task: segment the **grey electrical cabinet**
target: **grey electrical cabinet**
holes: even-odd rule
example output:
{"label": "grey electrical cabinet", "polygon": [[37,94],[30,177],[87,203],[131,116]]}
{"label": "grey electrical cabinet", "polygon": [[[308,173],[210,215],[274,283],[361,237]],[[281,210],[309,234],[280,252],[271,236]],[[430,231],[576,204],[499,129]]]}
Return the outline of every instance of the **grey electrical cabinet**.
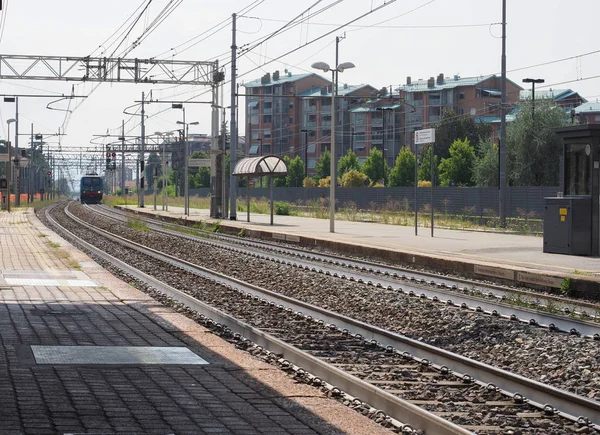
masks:
{"label": "grey electrical cabinet", "polygon": [[543,252],[573,255],[591,255],[592,251],[592,201],[591,196],[573,196],[561,198],[544,198],[544,231]]}

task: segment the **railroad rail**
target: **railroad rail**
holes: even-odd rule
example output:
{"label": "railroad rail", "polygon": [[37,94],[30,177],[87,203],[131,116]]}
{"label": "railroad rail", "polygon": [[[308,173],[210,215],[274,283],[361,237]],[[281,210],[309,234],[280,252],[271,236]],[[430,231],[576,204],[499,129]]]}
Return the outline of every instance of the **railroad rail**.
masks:
{"label": "railroad rail", "polygon": [[[309,270],[342,279],[400,291],[410,296],[513,321],[537,326],[552,331],[560,331],[600,341],[600,323],[576,319],[570,316],[570,310],[564,316],[507,304],[505,296],[492,293],[496,288],[486,287],[478,283],[470,283],[469,287],[460,282],[441,276],[426,276],[409,272],[404,269],[338,256],[319,253],[268,243],[203,232],[204,237],[181,233],[172,224],[166,225],[162,222],[146,218],[144,220],[152,230],[173,236],[183,238],[238,253],[256,256],[262,259],[279,263],[284,262],[298,268]],[[105,207],[89,207],[89,209],[108,218],[125,222],[127,218],[127,213],[116,213]],[[474,294],[487,295],[488,298],[479,297]],[[214,241],[205,237],[210,236]]]}
{"label": "railroad rail", "polygon": [[[282,353],[292,364],[300,365],[317,376],[341,387],[348,392],[364,399],[392,417],[398,409],[397,397],[389,392],[400,393],[413,390],[425,392],[447,387],[464,392],[465,387],[478,398],[480,403],[471,401],[468,406],[477,408],[477,415],[498,414],[499,410],[518,426],[519,422],[540,419],[550,420],[554,423],[561,417],[570,422],[558,431],[549,433],[576,433],[567,430],[574,420],[579,428],[598,429],[598,423],[577,415],[599,415],[600,403],[460,356],[304,302],[289,298],[138,244],[132,242],[97,228],[88,228],[106,239],[118,242],[161,261],[166,261],[182,270],[219,283],[229,289],[240,291],[250,300],[258,300],[263,312],[268,308],[277,312],[279,318],[284,314],[297,322],[314,324],[307,337],[325,337],[337,346],[343,341],[351,341],[350,348],[336,354],[332,347],[311,350],[312,355],[301,352],[294,346],[290,349],[271,337],[273,332],[255,331],[249,338],[264,347],[269,346],[271,352]],[[463,429],[436,427],[440,422],[430,416],[426,418],[413,408],[414,404],[409,402],[403,404],[402,412],[411,414],[409,424],[437,433],[466,433],[441,431],[472,429],[489,432],[498,431],[497,425],[486,423],[483,418],[478,420],[467,411],[460,411],[469,400],[458,400],[462,395],[456,394],[451,401],[452,406],[426,395],[411,401],[435,408],[446,417],[461,420]],[[377,361],[376,372],[385,375],[377,379],[370,379],[372,385],[356,384],[354,380],[360,377],[347,374],[372,374],[373,360]],[[305,334],[298,347],[319,345],[324,340],[307,339]],[[344,357],[344,352],[356,353],[358,350],[369,357],[360,360]],[[398,370],[409,373],[408,380],[398,380]],[[228,319],[227,327],[233,330],[240,321]],[[80,225],[91,226],[67,212]],[[137,276],[135,270],[128,270],[128,275]],[[380,362],[387,356],[389,364]],[[418,389],[417,385],[427,385],[425,389]],[[281,335],[282,328],[273,328]],[[361,367],[371,364],[371,370]],[[473,424],[463,423],[470,418]],[[225,320],[216,320],[223,325]],[[316,359],[315,355],[326,359]],[[407,421],[404,413],[402,421]]]}

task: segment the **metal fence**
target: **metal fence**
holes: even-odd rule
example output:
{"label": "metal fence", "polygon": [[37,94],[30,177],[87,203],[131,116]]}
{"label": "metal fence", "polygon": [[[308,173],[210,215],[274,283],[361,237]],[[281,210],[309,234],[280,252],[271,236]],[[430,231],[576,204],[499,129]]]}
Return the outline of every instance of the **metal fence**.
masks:
{"label": "metal fence", "polygon": [[[498,216],[499,202],[499,190],[495,188],[463,187],[435,187],[434,192],[434,206],[437,213],[478,216]],[[380,188],[336,188],[336,203],[338,208],[353,206],[359,209],[366,210],[380,209],[414,211],[415,197],[415,189],[408,187]],[[559,186],[537,187],[506,187],[506,217],[543,218],[543,197],[555,197],[559,189]],[[328,205],[329,195],[329,188],[284,188],[274,188],[274,200],[288,202],[303,206],[309,206],[319,202]],[[430,210],[431,188],[418,188],[417,200],[419,210]],[[250,188],[251,198],[269,198],[269,188]],[[190,196],[209,196],[210,189],[190,189]],[[238,188],[238,198],[242,201],[246,194],[246,188]]]}

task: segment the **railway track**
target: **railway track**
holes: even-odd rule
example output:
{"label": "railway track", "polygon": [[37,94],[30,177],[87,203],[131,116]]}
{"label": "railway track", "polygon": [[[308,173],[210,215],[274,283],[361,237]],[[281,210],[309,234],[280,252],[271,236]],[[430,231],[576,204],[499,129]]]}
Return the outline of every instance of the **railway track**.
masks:
{"label": "railway track", "polygon": [[[458,281],[441,276],[424,275],[403,269],[345,257],[308,251],[290,247],[201,231],[197,235],[181,233],[187,227],[179,227],[152,219],[144,218],[144,222],[154,231],[176,237],[184,238],[239,254],[252,255],[268,261],[290,264],[295,267],[350,281],[369,284],[381,288],[396,289],[405,293],[409,296],[526,324],[532,325],[552,331],[560,331],[600,341],[600,311],[591,312],[591,307],[600,310],[600,306],[591,304],[587,307],[570,308],[559,298],[549,298],[558,310],[562,302],[566,316],[545,312],[541,303],[535,304],[543,310],[519,307],[506,302],[508,290],[495,286],[486,287],[481,284],[467,281]],[[124,222],[131,218],[131,214],[101,206],[87,207],[92,211],[108,218]],[[595,318],[597,322],[573,318],[572,314],[591,319]]]}
{"label": "railway track", "polygon": [[[330,394],[337,395],[343,390],[354,396],[351,405],[399,431],[410,429],[396,422],[394,418],[431,433],[516,433],[589,433],[598,429],[597,422],[578,415],[596,416],[600,410],[598,402],[492,367],[311,304],[290,298],[183,260],[119,238],[78,219],[67,211],[68,215],[57,217],[53,225],[60,221],[85,238],[91,239],[113,255],[136,265],[141,270],[158,276],[151,278],[120,261],[110,260],[129,276],[147,282],[161,292],[192,306],[194,311],[203,313],[205,324],[211,318],[220,333],[268,359],[274,360],[287,369],[296,368],[296,376],[317,384],[328,384]],[[76,244],[83,245],[97,257],[105,255],[81,240],[74,240]],[[264,348],[241,341],[241,334]],[[188,290],[184,294],[170,285]],[[206,304],[217,307],[217,313]]]}

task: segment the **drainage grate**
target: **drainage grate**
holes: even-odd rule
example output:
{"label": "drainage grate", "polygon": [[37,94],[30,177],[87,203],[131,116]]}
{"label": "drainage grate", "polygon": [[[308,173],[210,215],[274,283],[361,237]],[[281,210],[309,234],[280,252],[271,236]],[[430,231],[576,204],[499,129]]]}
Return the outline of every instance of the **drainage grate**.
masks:
{"label": "drainage grate", "polygon": [[37,364],[88,364],[119,365],[126,364],[149,365],[197,365],[208,364],[208,362],[185,347],[136,347],[114,346],[50,346],[32,345],[31,349]]}

